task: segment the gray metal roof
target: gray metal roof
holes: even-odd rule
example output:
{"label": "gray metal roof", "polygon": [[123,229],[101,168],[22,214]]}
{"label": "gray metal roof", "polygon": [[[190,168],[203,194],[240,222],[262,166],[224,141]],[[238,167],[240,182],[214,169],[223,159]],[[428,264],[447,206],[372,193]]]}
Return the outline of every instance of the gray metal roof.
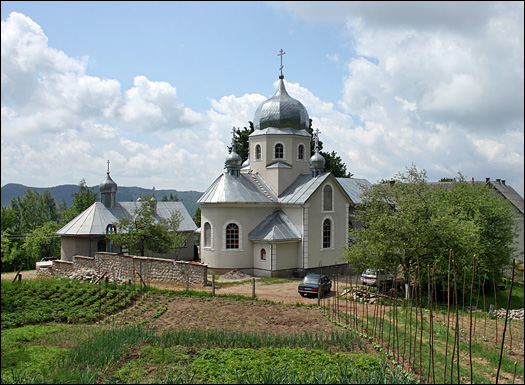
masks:
{"label": "gray metal roof", "polygon": [[[113,208],[107,208],[102,202],[96,202],[81,213],[58,231],[57,234],[62,235],[105,235],[107,225],[115,222],[124,218],[130,218],[134,216],[134,210],[141,202],[117,202]],[[182,216],[178,231],[195,231],[197,227],[182,202],[157,202],[157,216],[161,218],[169,219],[174,212],[178,210]]]}
{"label": "gray metal roof", "polygon": [[283,191],[279,197],[279,203],[288,204],[304,204],[307,200],[315,191],[328,177],[331,173],[326,173],[314,178],[309,174],[303,174],[298,177],[292,184]]}
{"label": "gray metal roof", "polygon": [[223,172],[203,194],[196,203],[202,204],[209,203],[271,203],[277,200],[275,195],[268,186],[260,184],[261,179],[250,173],[242,173],[237,177]]}
{"label": "gray metal roof", "polygon": [[524,198],[519,195],[512,187],[506,184],[503,184],[497,181],[490,181],[492,186],[497,190],[507,199],[523,214],[524,212]]}
{"label": "gray metal roof", "polygon": [[302,237],[301,233],[286,214],[281,209],[276,209],[273,213],[268,216],[248,234],[249,239],[253,241],[283,242],[290,241],[299,241]]}
{"label": "gray metal roof", "polygon": [[309,137],[311,140],[311,136],[305,129],[297,130],[290,128],[281,128],[269,127],[264,129],[259,130],[255,130],[249,135],[250,137],[254,136],[269,135],[282,135],[284,134],[289,135],[293,135]]}
{"label": "gray metal roof", "polygon": [[[277,197],[273,191],[265,182],[259,174],[247,173],[242,173],[237,177],[224,173],[215,180],[213,184],[209,187],[199,199],[197,203],[201,204],[212,203],[268,203],[291,204],[304,204],[317,189],[332,173],[326,173],[314,178],[309,174],[305,174],[299,175],[293,183],[288,187]],[[361,203],[361,193],[363,188],[372,184],[365,179],[343,178],[333,178],[337,181],[353,203]]]}
{"label": "gray metal roof", "polygon": [[268,127],[285,128],[292,128],[298,130],[307,129],[309,125],[309,119],[307,111],[303,104],[299,101],[291,97],[287,92],[284,85],[283,77],[280,77],[278,88],[274,96],[261,104],[257,109],[254,116],[254,126],[255,130],[264,129]]}
{"label": "gray metal roof", "polygon": [[361,196],[364,188],[368,188],[373,185],[365,179],[349,178],[336,178],[337,181],[341,186],[350,198],[354,204],[363,202]]}

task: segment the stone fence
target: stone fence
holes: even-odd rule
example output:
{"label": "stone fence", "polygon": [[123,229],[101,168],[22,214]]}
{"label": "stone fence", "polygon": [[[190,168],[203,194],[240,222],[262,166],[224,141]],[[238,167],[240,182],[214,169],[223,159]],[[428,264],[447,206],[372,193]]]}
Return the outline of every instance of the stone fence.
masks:
{"label": "stone fence", "polygon": [[72,278],[107,278],[112,281],[119,282],[126,282],[130,280],[134,282],[142,282],[146,284],[150,282],[161,282],[181,284],[202,285],[207,285],[207,265],[201,263],[158,258],[133,256],[122,254],[103,252],[97,252],[94,257],[74,256],[73,262],[58,260],[53,261],[48,267],[37,267],[37,275],[44,276],[54,275]]}

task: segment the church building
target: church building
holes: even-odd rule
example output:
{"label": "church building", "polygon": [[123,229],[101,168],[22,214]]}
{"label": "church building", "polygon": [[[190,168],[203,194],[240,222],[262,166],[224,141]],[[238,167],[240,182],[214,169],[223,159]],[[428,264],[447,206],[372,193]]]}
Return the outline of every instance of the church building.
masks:
{"label": "church building", "polygon": [[[371,183],[364,179],[334,177],[330,172],[324,172],[325,160],[319,152],[317,129],[312,138],[309,132],[309,115],[303,104],[289,95],[285,89],[282,62],[277,93],[257,108],[253,122],[255,131],[249,135],[249,158],[243,163],[232,142],[232,150],[225,159],[225,170],[204,193],[198,201],[201,207],[201,243],[200,250],[201,262],[206,263],[211,272],[220,273],[235,269],[257,276],[283,276],[302,275],[320,268],[346,266],[342,258],[345,246],[349,241],[348,231],[350,227],[360,225],[351,221],[351,215],[364,187]],[[315,144],[313,156],[311,152],[312,139]]]}
{"label": "church building", "polygon": [[[75,255],[94,257],[96,252],[112,252],[116,253],[127,252],[118,245],[112,243],[110,235],[112,231],[116,231],[116,222],[125,218],[132,218],[136,215],[135,211],[143,202],[139,196],[138,201],[118,202],[116,198],[118,187],[110,176],[108,160],[107,177],[99,184],[100,200],[94,203],[57,232],[61,237],[61,260],[72,262]],[[180,213],[181,220],[178,230],[187,234],[186,242],[178,251],[165,254],[160,254],[146,250],[146,256],[179,260],[194,260],[194,234],[197,228],[193,220],[182,202],[170,202],[157,201],[153,196],[147,204],[153,207],[156,218],[169,219],[175,211]]]}

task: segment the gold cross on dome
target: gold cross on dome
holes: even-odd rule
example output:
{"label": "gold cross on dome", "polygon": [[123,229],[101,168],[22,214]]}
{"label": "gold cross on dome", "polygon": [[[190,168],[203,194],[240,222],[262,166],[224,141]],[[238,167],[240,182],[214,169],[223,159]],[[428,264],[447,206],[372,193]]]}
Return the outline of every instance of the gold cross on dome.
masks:
{"label": "gold cross on dome", "polygon": [[278,56],[280,56],[281,67],[280,65],[281,76],[283,76],[282,70],[283,68],[282,59],[284,54],[286,54],[286,52],[285,52],[281,49],[277,55]]}

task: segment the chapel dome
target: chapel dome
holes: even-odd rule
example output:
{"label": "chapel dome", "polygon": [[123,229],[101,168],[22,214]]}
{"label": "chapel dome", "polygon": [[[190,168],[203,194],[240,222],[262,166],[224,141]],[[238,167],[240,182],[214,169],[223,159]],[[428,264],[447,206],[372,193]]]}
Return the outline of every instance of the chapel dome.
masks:
{"label": "chapel dome", "polygon": [[324,169],[324,167],[326,162],[324,157],[317,151],[311,157],[309,163],[310,161],[310,168],[313,169]]}
{"label": "chapel dome", "polygon": [[99,187],[99,191],[102,192],[116,192],[117,190],[117,184],[113,181],[108,172],[106,178],[100,183]]}
{"label": "chapel dome", "polygon": [[261,130],[269,127],[280,128],[291,128],[299,130],[307,130],[309,127],[309,118],[307,110],[301,102],[289,96],[287,92],[283,80],[284,78],[281,74],[277,91],[274,96],[262,103],[257,109],[254,116],[254,129]]}
{"label": "chapel dome", "polygon": [[242,163],[242,159],[233,149],[227,156],[225,160],[225,165],[227,169],[236,169],[241,167]]}

